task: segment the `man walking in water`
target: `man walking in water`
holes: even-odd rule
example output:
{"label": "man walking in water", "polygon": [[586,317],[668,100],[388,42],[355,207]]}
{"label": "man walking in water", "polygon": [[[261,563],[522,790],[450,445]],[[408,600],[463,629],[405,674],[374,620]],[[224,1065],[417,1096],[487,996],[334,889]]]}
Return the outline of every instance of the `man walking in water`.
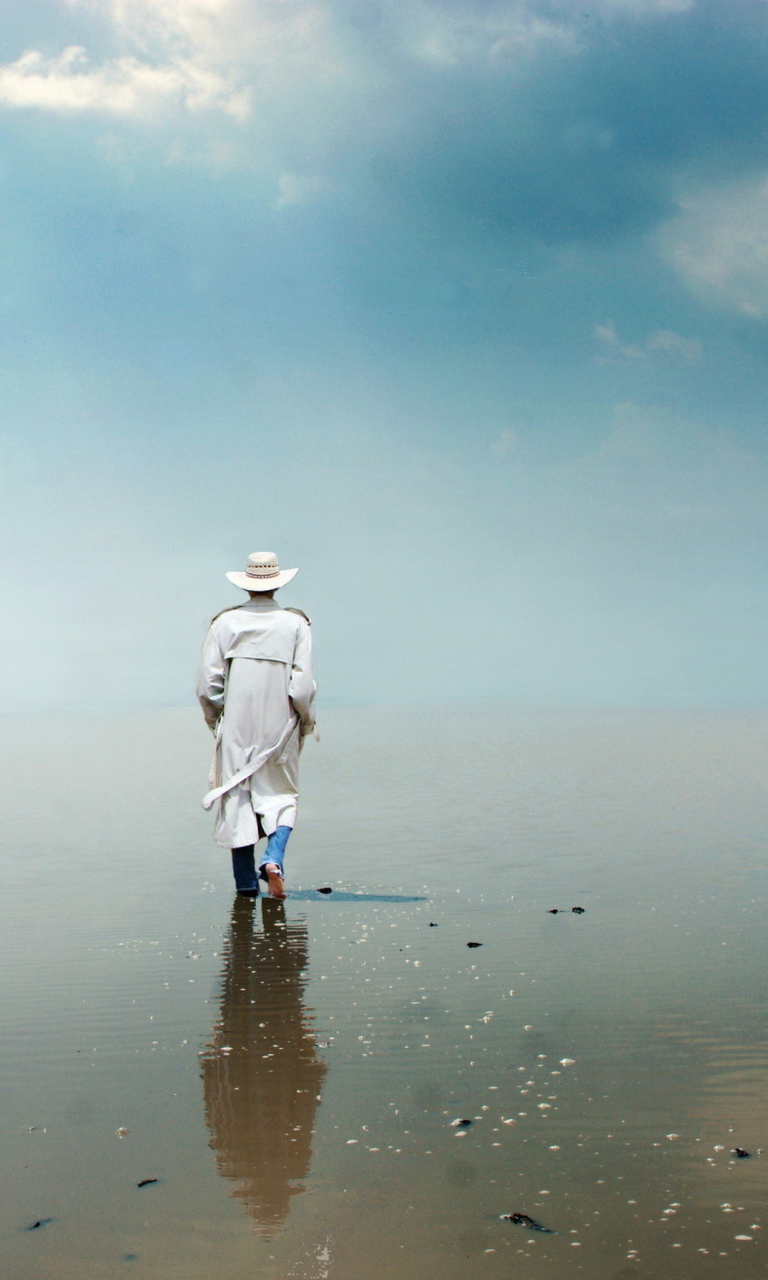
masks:
{"label": "man walking in water", "polygon": [[[205,640],[196,690],[207,723],[217,740],[209,790],[202,803],[209,810],[218,799],[220,808],[213,839],[222,847],[231,849],[236,891],[251,897],[259,896],[259,878],[266,880],[271,898],[285,899],[283,862],[286,845],[297,817],[299,753],[304,737],[314,729],[313,705],[316,687],[312,677],[310,623],[301,611],[279,606],[274,599],[275,591],[293,579],[298,569],[280,570],[277,556],[269,551],[250,554],[244,572],[227,572],[227,579],[247,591],[250,599],[215,616]],[[265,836],[268,844],[256,870],[255,845]]]}

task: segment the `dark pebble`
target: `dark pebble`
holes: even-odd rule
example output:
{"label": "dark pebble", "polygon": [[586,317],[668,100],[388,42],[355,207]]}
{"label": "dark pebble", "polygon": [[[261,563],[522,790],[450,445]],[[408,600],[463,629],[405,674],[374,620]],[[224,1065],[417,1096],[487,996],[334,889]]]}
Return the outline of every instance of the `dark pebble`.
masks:
{"label": "dark pebble", "polygon": [[572,906],[571,911],[576,914],[584,914],[586,910],[582,907],[578,906],[573,908]]}
{"label": "dark pebble", "polygon": [[27,1231],[34,1231],[43,1228],[53,1222],[54,1218],[43,1218],[36,1221],[24,1228]]}
{"label": "dark pebble", "polygon": [[458,1122],[454,1122],[452,1127],[459,1128],[467,1128],[472,1126],[473,1120],[466,1118],[461,1118]]}
{"label": "dark pebble", "polygon": [[471,941],[466,944],[468,948],[476,948],[482,946],[483,944],[475,941]]}
{"label": "dark pebble", "polygon": [[322,887],[318,888],[317,892],[323,894],[329,894],[333,892],[332,887]]}
{"label": "dark pebble", "polygon": [[548,909],[548,913],[553,914],[557,914],[559,913],[559,909],[554,908],[556,909]]}
{"label": "dark pebble", "polygon": [[140,1181],[136,1184],[138,1188],[142,1188],[149,1185],[157,1184],[159,1180],[158,1178],[148,1178]]}
{"label": "dark pebble", "polygon": [[429,927],[438,927],[438,926],[436,922],[429,922]]}
{"label": "dark pebble", "polygon": [[740,1159],[749,1158],[751,1153],[746,1150],[739,1147],[733,1149],[732,1154],[736,1157]]}
{"label": "dark pebble", "polygon": [[552,1229],[547,1228],[526,1214],[514,1212],[508,1215],[501,1215],[507,1220],[514,1224],[524,1226],[530,1230],[542,1233],[550,1234],[554,1233]]}

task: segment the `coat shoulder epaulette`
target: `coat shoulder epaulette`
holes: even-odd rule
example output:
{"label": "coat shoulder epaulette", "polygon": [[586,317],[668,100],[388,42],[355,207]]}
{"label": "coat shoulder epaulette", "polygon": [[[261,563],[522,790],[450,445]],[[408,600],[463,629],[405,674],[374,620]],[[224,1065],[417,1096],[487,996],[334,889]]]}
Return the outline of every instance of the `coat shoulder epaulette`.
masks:
{"label": "coat shoulder epaulette", "polygon": [[236,605],[234,606],[229,606],[219,612],[211,618],[210,625],[213,625],[214,622],[224,614],[244,607],[241,605]]}
{"label": "coat shoulder epaulette", "polygon": [[304,611],[295,607],[283,606],[284,610],[295,614],[303,618],[310,627],[311,625],[311,621]]}

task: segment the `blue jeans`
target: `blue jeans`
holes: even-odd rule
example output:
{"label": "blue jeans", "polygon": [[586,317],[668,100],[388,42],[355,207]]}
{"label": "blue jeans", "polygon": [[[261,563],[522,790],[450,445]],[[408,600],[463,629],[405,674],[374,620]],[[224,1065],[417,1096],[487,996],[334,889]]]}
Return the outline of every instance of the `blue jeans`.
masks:
{"label": "blue jeans", "polygon": [[279,826],[268,838],[267,844],[257,872],[255,864],[255,845],[232,848],[232,858],[233,872],[237,891],[254,897],[259,895],[259,878],[266,880],[265,865],[270,864],[276,865],[282,875],[285,849],[292,830],[290,826]]}

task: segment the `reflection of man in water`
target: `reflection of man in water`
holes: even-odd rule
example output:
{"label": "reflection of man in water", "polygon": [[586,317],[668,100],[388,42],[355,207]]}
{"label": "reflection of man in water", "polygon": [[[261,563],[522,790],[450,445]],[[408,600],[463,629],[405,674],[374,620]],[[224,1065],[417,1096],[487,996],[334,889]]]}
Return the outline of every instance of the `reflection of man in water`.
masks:
{"label": "reflection of man in water", "polygon": [[308,961],[306,924],[286,921],[283,904],[264,899],[261,932],[254,929],[255,903],[239,896],[234,902],[222,976],[221,1010],[209,1049],[202,1061],[206,1117],[220,1173],[238,1184],[232,1194],[243,1201],[260,1234],[273,1235],[283,1227],[289,1211],[291,1197],[304,1189],[296,1183],[310,1173],[312,1126],[327,1065],[317,1056],[309,1016],[303,1005],[304,971]]}

